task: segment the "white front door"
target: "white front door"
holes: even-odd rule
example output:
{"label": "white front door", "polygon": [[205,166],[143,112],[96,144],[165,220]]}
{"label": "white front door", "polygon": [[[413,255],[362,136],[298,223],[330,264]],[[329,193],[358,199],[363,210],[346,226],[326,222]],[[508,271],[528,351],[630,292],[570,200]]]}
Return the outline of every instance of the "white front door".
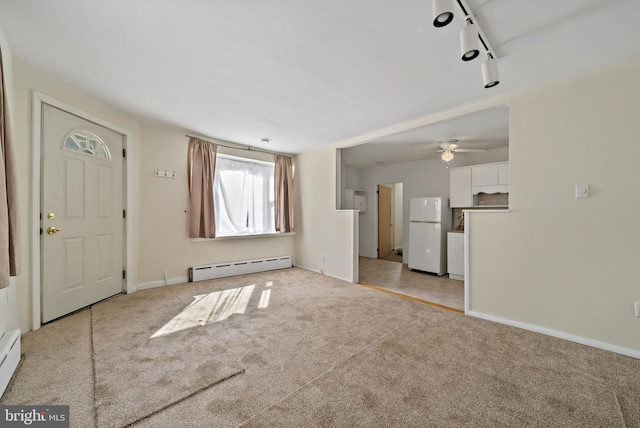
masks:
{"label": "white front door", "polygon": [[47,322],[123,291],[123,136],[119,133],[49,105],[42,103],[42,183],[41,188],[42,226],[41,243],[42,322]]}

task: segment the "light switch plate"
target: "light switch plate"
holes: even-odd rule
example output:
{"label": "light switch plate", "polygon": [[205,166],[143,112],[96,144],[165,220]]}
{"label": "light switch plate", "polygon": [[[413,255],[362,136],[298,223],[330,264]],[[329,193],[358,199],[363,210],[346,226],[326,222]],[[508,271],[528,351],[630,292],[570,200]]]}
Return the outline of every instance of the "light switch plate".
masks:
{"label": "light switch plate", "polygon": [[635,315],[636,317],[640,317],[640,301],[635,301],[634,303]]}
{"label": "light switch plate", "polygon": [[578,199],[588,198],[589,196],[589,185],[576,185],[575,192],[575,198]]}

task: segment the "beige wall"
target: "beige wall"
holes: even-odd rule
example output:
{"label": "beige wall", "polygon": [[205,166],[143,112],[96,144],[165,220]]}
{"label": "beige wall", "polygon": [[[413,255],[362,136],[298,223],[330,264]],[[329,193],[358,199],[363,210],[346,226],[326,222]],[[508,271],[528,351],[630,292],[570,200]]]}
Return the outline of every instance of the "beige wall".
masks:
{"label": "beige wall", "polygon": [[335,211],[336,199],[336,148],[327,147],[297,156],[296,173],[296,261],[297,265],[349,281],[353,280],[355,263],[354,256],[354,242],[357,243],[357,230],[355,225],[358,213],[351,210]]}
{"label": "beige wall", "polygon": [[[134,257],[133,284],[164,283],[166,268],[169,281],[177,282],[187,277],[187,268],[195,264],[282,255],[294,255],[294,237],[286,237],[198,242],[191,242],[186,236],[186,216],[187,200],[186,161],[187,140],[184,130],[153,123],[142,123],[135,117],[104,104],[28,65],[17,60],[13,62],[14,86],[14,134],[16,145],[22,211],[23,257],[23,272],[12,287],[0,293],[0,328],[13,328],[19,326],[24,332],[32,329],[32,261],[30,244],[34,237],[31,233],[31,220],[36,213],[31,205],[32,119],[32,98],[35,90],[128,130],[132,132],[132,142],[127,154],[133,164],[134,175],[130,178],[134,202],[134,226],[133,235]],[[152,174],[156,168],[176,170],[176,179],[158,178]]]}
{"label": "beige wall", "polygon": [[[195,264],[282,255],[294,255],[294,237],[226,240],[213,242],[191,242],[186,236],[186,218],[187,198],[186,165],[187,141],[184,130],[153,123],[142,123],[134,117],[97,101],[66,84],[20,61],[13,61],[14,86],[14,132],[18,167],[22,218],[23,256],[22,274],[9,289],[0,292],[0,328],[19,328],[24,332],[32,329],[32,274],[33,262],[30,245],[34,237],[31,233],[31,220],[37,207],[31,207],[32,187],[32,100],[35,90],[132,132],[132,143],[126,154],[133,164],[134,175],[128,178],[131,182],[134,204],[130,213],[134,216],[133,244],[134,266],[129,268],[134,285],[164,282],[166,268],[169,282],[181,281],[187,277],[187,268]],[[176,170],[176,179],[158,178],[152,174],[156,168]]]}
{"label": "beige wall", "polygon": [[[131,131],[133,135],[131,147],[127,150],[135,165],[139,157],[140,133],[140,123],[130,115],[121,112],[94,99],[32,67],[15,59],[13,73],[14,77],[14,137],[18,164],[22,220],[22,256],[23,264],[22,274],[18,277],[15,289],[16,297],[16,314],[12,316],[10,324],[18,324],[24,333],[32,328],[32,267],[31,242],[37,232],[31,230],[32,219],[39,214],[36,207],[32,206],[32,98],[35,90]],[[134,200],[138,201],[138,176],[128,178],[132,181]],[[134,236],[134,260],[137,252],[137,223],[133,234]],[[134,211],[139,211],[139,203],[135,202]]]}
{"label": "beige wall", "polygon": [[[638,225],[635,217],[640,208],[638,161],[640,157],[640,128],[637,123],[640,110],[640,58],[615,67],[512,96],[510,106],[510,214],[474,214],[471,218],[471,310],[640,351],[640,318],[634,317],[632,302],[640,300],[640,272],[636,269],[640,254]],[[574,199],[576,184],[590,184],[590,199]]]}
{"label": "beige wall", "polygon": [[[127,154],[134,166],[131,181],[134,203],[134,226],[133,235],[134,257],[133,284],[164,283],[165,269],[170,282],[177,282],[187,277],[187,268],[193,264],[281,255],[294,255],[294,237],[287,237],[199,242],[191,242],[186,236],[186,217],[184,212],[187,207],[186,156],[187,141],[184,130],[154,123],[142,122],[133,116],[104,104],[28,65],[17,60],[13,62],[14,86],[14,126],[21,198],[23,246],[23,272],[12,287],[0,294],[0,309],[4,309],[0,318],[0,327],[9,328],[20,327],[23,332],[32,329],[32,261],[30,244],[33,238],[30,228],[35,208],[31,206],[32,118],[32,95],[37,91],[101,118],[132,132],[132,142]],[[156,168],[176,170],[176,179],[158,178],[152,174]]]}
{"label": "beige wall", "polygon": [[[640,101],[637,78],[640,73],[640,59],[613,68],[416,121],[415,127],[506,101],[510,103],[510,213],[473,215],[470,253],[472,272],[471,310],[640,351],[640,319],[633,316],[633,300],[640,300],[640,279],[633,263],[640,258],[634,215],[640,207],[640,194],[634,189],[638,179],[635,165],[640,153],[640,129],[635,123]],[[183,130],[140,122],[130,115],[114,109],[17,60],[13,61],[14,128],[23,216],[23,273],[6,292],[0,293],[0,328],[20,327],[25,332],[31,328],[31,219],[36,214],[31,204],[31,102],[34,89],[132,131],[134,141],[128,151],[139,175],[131,176],[136,212],[144,221],[135,220],[134,250],[138,275],[134,283],[161,281],[167,268],[169,279],[183,276],[191,264],[257,257],[295,251],[292,237],[206,242],[192,242],[185,238],[186,178],[186,140]],[[354,214],[349,211],[335,211],[336,147],[327,147],[301,155],[296,158],[297,210],[297,234],[295,238],[296,264],[349,280],[353,275]],[[591,184],[591,199],[573,199],[574,184]],[[177,178],[173,180],[153,177],[154,168],[176,169]],[[408,129],[412,124],[401,124],[392,131]]]}
{"label": "beige wall", "polygon": [[[188,139],[184,129],[153,123],[144,123],[142,132],[143,136],[140,167],[141,199],[139,282],[142,286],[152,286],[164,281],[164,272],[166,268],[169,283],[182,282],[187,276],[189,267],[194,265],[286,255],[294,256],[294,236],[195,241],[189,240],[187,229],[188,190],[187,169],[187,157]],[[176,179],[156,177],[153,172],[158,168],[176,171]],[[241,151],[235,154],[246,156],[248,151]]]}
{"label": "beige wall", "polygon": [[[635,268],[640,252],[638,228],[634,217],[640,208],[640,193],[635,188],[639,180],[637,162],[640,157],[640,128],[636,123],[640,105],[640,58],[601,71],[445,112],[342,142],[338,146],[347,147],[367,140],[506,103],[510,105],[510,212],[506,214],[473,214],[470,239],[471,277],[471,311],[580,338],[586,342],[634,352],[640,351],[640,319],[633,316],[633,302],[640,299],[640,274]],[[314,176],[301,181],[300,189],[322,204],[302,207],[305,234],[299,237],[297,252],[300,261],[313,267],[319,266],[316,260],[326,247],[349,236],[347,225],[337,226],[338,213],[325,209],[334,203],[335,158],[333,146],[302,156],[305,172]],[[592,197],[584,201],[573,198],[575,184],[590,184]],[[345,254],[339,264],[325,265],[328,273],[343,271],[350,258]]]}
{"label": "beige wall", "polygon": [[[368,167],[358,170],[358,182],[361,188],[367,192],[367,211],[359,214],[360,240],[359,247],[360,255],[373,258],[377,257],[378,238],[377,221],[377,202],[376,193],[378,184],[398,182],[403,182],[403,203],[401,207],[403,230],[401,234],[404,242],[409,242],[408,230],[409,220],[409,200],[414,197],[436,196],[449,197],[449,166],[439,159],[428,159],[419,161]],[[500,148],[480,153],[467,154],[454,158],[455,166],[461,166],[509,160],[509,148]],[[407,262],[407,252],[403,252],[403,262]]]}

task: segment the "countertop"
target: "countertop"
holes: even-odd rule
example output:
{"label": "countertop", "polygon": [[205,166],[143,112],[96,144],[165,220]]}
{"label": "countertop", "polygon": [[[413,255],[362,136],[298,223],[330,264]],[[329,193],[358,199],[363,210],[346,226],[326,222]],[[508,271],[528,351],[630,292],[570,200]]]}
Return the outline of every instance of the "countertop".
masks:
{"label": "countertop", "polygon": [[464,233],[464,230],[462,229],[449,229],[448,232],[457,233]]}

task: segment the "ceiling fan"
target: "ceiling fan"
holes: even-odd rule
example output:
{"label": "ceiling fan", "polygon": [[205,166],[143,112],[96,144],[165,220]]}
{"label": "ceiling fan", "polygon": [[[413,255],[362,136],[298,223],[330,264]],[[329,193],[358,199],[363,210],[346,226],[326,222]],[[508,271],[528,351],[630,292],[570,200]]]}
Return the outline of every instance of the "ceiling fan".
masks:
{"label": "ceiling fan", "polygon": [[458,139],[447,139],[439,141],[440,149],[436,151],[442,153],[441,159],[447,162],[451,161],[454,157],[454,153],[469,153],[484,152],[484,149],[472,149],[458,148]]}

